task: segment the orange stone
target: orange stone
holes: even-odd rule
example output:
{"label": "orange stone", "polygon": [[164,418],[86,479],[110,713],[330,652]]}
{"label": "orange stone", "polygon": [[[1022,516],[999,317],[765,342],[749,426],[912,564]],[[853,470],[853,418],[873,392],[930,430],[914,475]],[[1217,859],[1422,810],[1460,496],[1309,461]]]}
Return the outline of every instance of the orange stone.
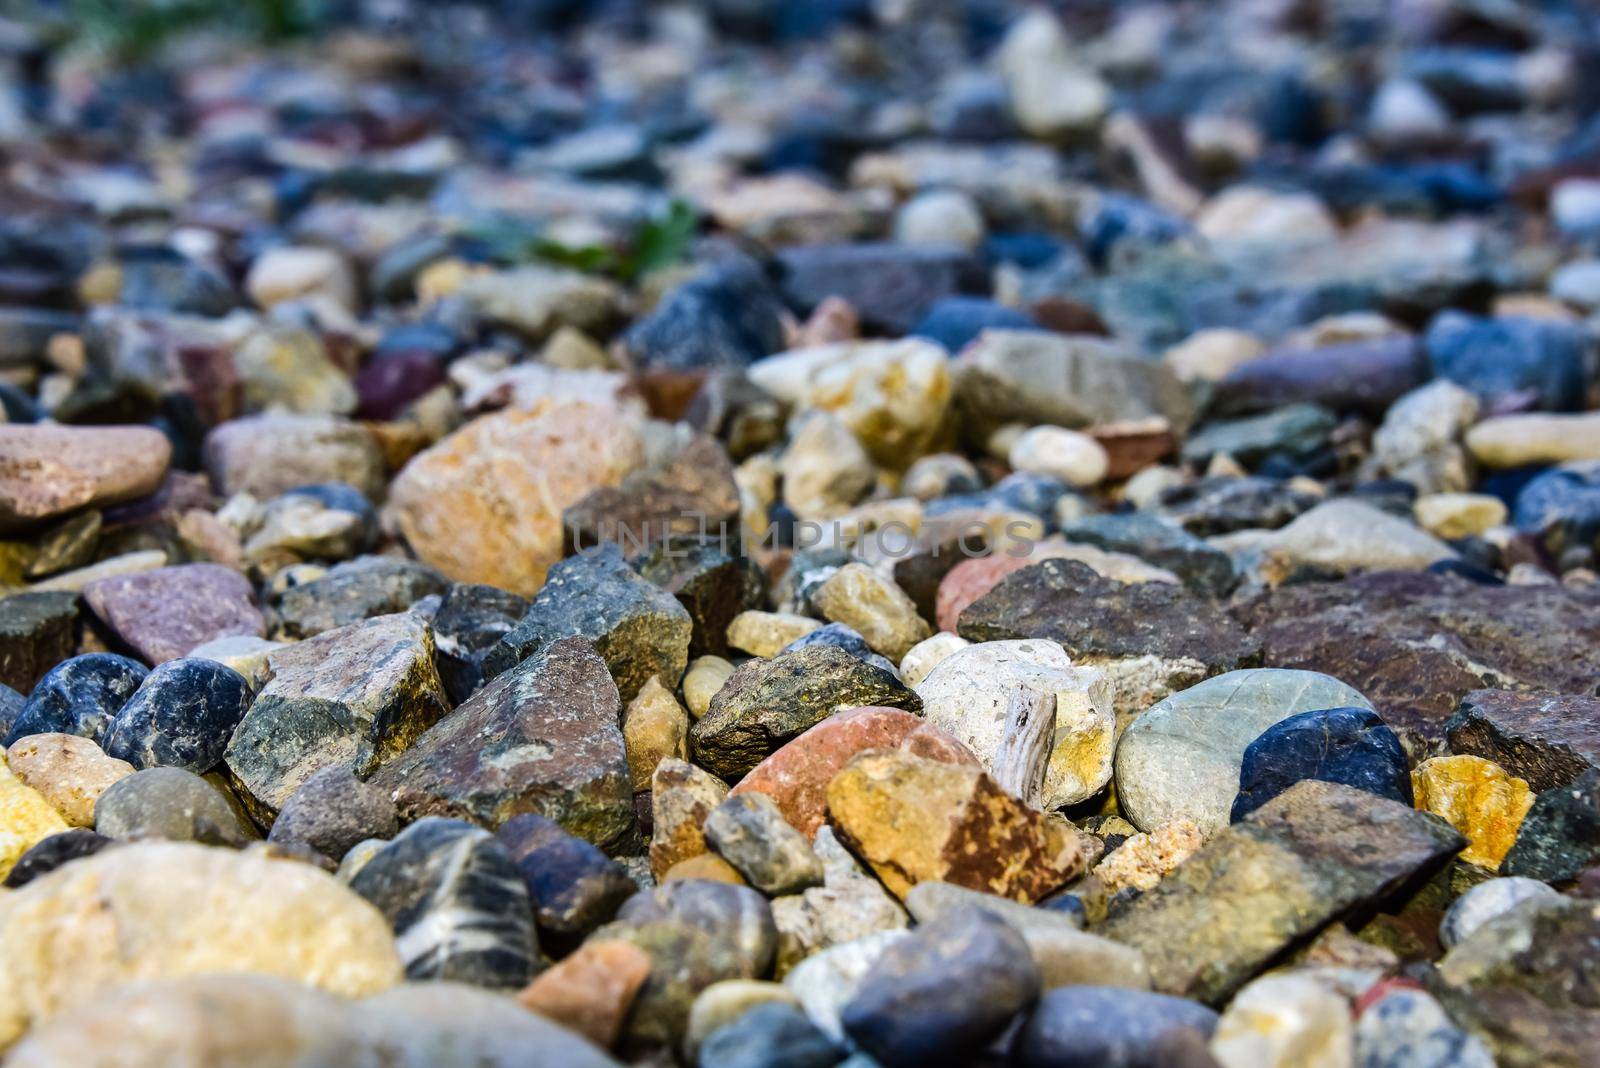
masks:
{"label": "orange stone", "polygon": [[537,977],[516,996],[522,1006],[580,1034],[604,1050],[613,1047],[628,1012],[652,965],[647,953],[628,942],[602,939],[582,946],[565,959]]}

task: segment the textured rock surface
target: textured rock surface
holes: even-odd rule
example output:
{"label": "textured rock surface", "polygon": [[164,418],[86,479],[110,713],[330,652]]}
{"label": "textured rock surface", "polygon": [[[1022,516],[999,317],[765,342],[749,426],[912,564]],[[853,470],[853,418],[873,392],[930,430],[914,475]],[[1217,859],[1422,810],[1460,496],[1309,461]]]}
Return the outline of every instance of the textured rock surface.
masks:
{"label": "textured rock surface", "polygon": [[276,604],[274,637],[301,640],[376,616],[403,612],[423,598],[444,593],[450,583],[435,570],[412,561],[372,557],[358,557],[330,568],[325,575],[286,590]]}
{"label": "textured rock surface", "polygon": [[1472,756],[1461,755],[1431,758],[1412,770],[1412,787],[1418,808],[1437,814],[1468,839],[1468,847],[1461,853],[1461,860],[1493,870],[1498,867],[1515,840],[1523,819],[1535,801],[1526,781],[1511,776],[1491,761]]}
{"label": "textured rock surface", "polygon": [[1569,783],[1585,772],[1600,766],[1600,699],[1581,695],[1527,694],[1498,690],[1481,690],[1467,694],[1445,727],[1452,753],[1475,755],[1495,762],[1512,775],[1525,779],[1536,793]]}
{"label": "textured rock surface", "polygon": [[157,664],[186,655],[196,646],[219,638],[238,635],[263,637],[266,625],[255,606],[252,589],[244,577],[230,569],[213,564],[190,564],[92,581],[83,590],[83,597],[91,609],[117,636],[150,663]]}
{"label": "textured rock surface", "polygon": [[659,879],[681,862],[703,855],[708,851],[703,829],[704,822],[728,793],[727,784],[704,770],[683,760],[667,759],[658,764],[652,780],[651,805],[653,827],[649,853],[652,873]]}
{"label": "textured rock surface", "polygon": [[60,734],[36,734],[15,742],[5,752],[5,760],[16,779],[35,791],[73,827],[92,827],[95,822],[95,803],[111,785],[133,773],[134,767],[126,762],[109,757],[93,741],[79,736]]}
{"label": "textured rock surface", "polygon": [[37,791],[23,783],[10,769],[7,759],[0,759],[0,866],[8,875],[20,859],[39,843],[68,830],[68,826],[60,813]]}
{"label": "textured rock surface", "polygon": [[600,1049],[609,1049],[615,1043],[634,998],[650,972],[651,960],[641,949],[622,941],[603,941],[586,944],[536,978],[516,996],[520,1005],[577,1033]]}
{"label": "textured rock surface", "polygon": [[1400,804],[1337,784],[1306,781],[1293,787],[1239,823],[1217,833],[1204,848],[1152,890],[1113,915],[1098,932],[1144,952],[1156,990],[1221,1002],[1287,947],[1312,934],[1352,907],[1377,901],[1413,877],[1436,868],[1465,845],[1465,840],[1443,823]]}
{"label": "textured rock surface", "polygon": [[1600,862],[1600,771],[1590,770],[1569,784],[1552,788],[1538,795],[1517,830],[1517,836],[1505,858],[1503,869],[1506,874],[1562,882],[1578,877],[1582,871]]}
{"label": "textured rock surface", "polygon": [[167,661],[157,666],[111,720],[104,737],[106,753],[137,768],[174,765],[202,775],[212,770],[222,761],[228,742],[253,699],[250,683],[233,669],[210,659],[184,658]]}
{"label": "textured rock surface", "polygon": [[1242,757],[1239,791],[1232,804],[1230,819],[1235,822],[1301,780],[1308,779],[1339,783],[1407,804],[1413,803],[1411,774],[1400,739],[1368,708],[1336,708],[1301,713],[1271,725],[1249,744]]}
{"label": "textured rock surface", "polygon": [[6,738],[7,745],[36,733],[67,733],[98,740],[102,739],[112,719],[149,674],[144,666],[128,658],[106,653],[91,653],[66,659],[53,668],[35,685]]}
{"label": "textured rock surface", "polygon": [[373,784],[392,792],[403,818],[436,815],[466,819],[492,829],[520,812],[536,812],[553,819],[575,835],[602,847],[614,846],[633,825],[632,797],[620,723],[620,699],[604,663],[589,642],[579,637],[552,642],[545,650],[501,674],[374,776]]}
{"label": "textured rock surface", "polygon": [[61,516],[79,508],[117,503],[149,494],[158,488],[171,460],[172,448],[166,437],[148,426],[82,427],[0,424],[0,531],[10,531]]}
{"label": "textured rock surface", "polygon": [[554,821],[535,813],[523,813],[502,824],[495,835],[515,862],[525,882],[540,934],[561,939],[584,935],[612,917],[619,906],[639,888],[624,869],[591,844],[569,833]]}
{"label": "textured rock surface", "polygon": [[350,768],[335,764],[314,773],[288,798],[270,829],[268,842],[304,846],[337,863],[361,841],[376,838],[391,839],[399,829],[395,806],[385,791],[358,779]]}
{"label": "textured rock surface", "polygon": [[897,663],[910,648],[931,635],[930,627],[917,613],[916,607],[909,597],[893,583],[864,565],[853,562],[841,568],[811,593],[812,603],[825,618],[848,626],[857,631],[873,650]]}
{"label": "textured rock surface", "polygon": [[1108,1068],[1127,1068],[1164,1063],[1162,1055],[1166,1043],[1179,1034],[1191,1033],[1203,1043],[1216,1027],[1217,1015],[1204,1006],[1183,998],[1090,985],[1063,988],[1046,993],[1014,1041],[1013,1060],[1024,1068],[1088,1068],[1092,1065]]}
{"label": "textured rock surface", "polygon": [[795,893],[823,882],[823,865],[804,835],[787,823],[775,802],[763,792],[749,791],[739,796],[726,799],[707,817],[703,829],[708,845],[737,869],[749,884],[769,896]]}
{"label": "textured rock surface", "polygon": [[78,617],[78,598],[72,591],[19,593],[0,599],[0,682],[25,694],[54,666],[71,655],[76,647],[76,625]]}

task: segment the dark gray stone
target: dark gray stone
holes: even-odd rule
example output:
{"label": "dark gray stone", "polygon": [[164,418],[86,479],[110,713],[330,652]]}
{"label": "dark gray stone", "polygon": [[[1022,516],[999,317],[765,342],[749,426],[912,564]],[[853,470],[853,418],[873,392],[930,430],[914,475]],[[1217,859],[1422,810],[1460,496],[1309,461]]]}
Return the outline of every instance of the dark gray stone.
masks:
{"label": "dark gray stone", "polygon": [[95,806],[95,831],[108,837],[121,839],[147,837],[225,846],[241,847],[258,837],[253,828],[246,827],[222,793],[210,783],[190,771],[174,767],[156,767],[134,772],[103,791]]}
{"label": "dark gray stone", "polygon": [[102,746],[108,755],[130,762],[136,769],[173,765],[203,775],[220,763],[234,730],[243,717],[253,698],[249,682],[235,670],[213,660],[184,658],[159,664],[111,721]]}
{"label": "dark gray stone", "polygon": [[1320,498],[1293,488],[1285,481],[1255,476],[1202,478],[1196,482],[1169,487],[1158,496],[1155,507],[1157,513],[1201,538],[1246,529],[1278,529],[1321,502]]}
{"label": "dark gray stone", "polygon": [[1261,415],[1209,424],[1189,437],[1181,451],[1183,461],[1202,468],[1217,454],[1229,455],[1242,464],[1252,467],[1270,456],[1279,455],[1298,461],[1309,458],[1325,446],[1337,422],[1332,413],[1316,405],[1297,404]]}
{"label": "dark gray stone", "polygon": [[[742,611],[763,609],[767,606],[766,577],[758,564],[746,557],[730,555],[720,539],[703,542],[694,536],[679,536],[659,542],[634,564],[643,577],[673,595],[689,614],[693,627],[689,650],[690,658],[708,654],[726,657],[729,653],[726,635],[728,624]],[[737,531],[730,532],[729,549],[737,547]],[[670,687],[674,680],[663,680]]]}
{"label": "dark gray stone", "polygon": [[1570,783],[1540,793],[1521,824],[1515,841],[1504,859],[1501,870],[1504,875],[1522,876],[1557,883],[1574,879],[1586,868],[1600,864],[1600,770],[1590,769]]}
{"label": "dark gray stone", "polygon": [[0,682],[27,694],[47,672],[70,656],[76,647],[79,598],[74,592],[60,591],[17,594],[0,599]]}
{"label": "dark gray stone", "polygon": [[530,602],[519,595],[487,585],[455,583],[445,592],[433,617],[439,674],[451,699],[456,705],[465,701],[484,682],[483,663],[489,653],[526,613]]}
{"label": "dark gray stone", "polygon": [[844,1053],[796,1007],[780,1003],[769,1003],[756,1006],[707,1037],[699,1048],[698,1068],[829,1068],[841,1060]]}
{"label": "dark gray stone", "polygon": [[93,830],[81,828],[76,828],[47,837],[34,844],[18,859],[1,885],[10,889],[16,889],[74,860],[91,855],[112,844],[114,840]]}
{"label": "dark gray stone", "polygon": [[1186,999],[1141,991],[1107,987],[1071,986],[1045,992],[1014,1040],[1011,1057],[1018,1068],[1170,1068],[1163,1053],[1162,1040],[1176,1031],[1191,1031],[1207,1040],[1215,1029],[1218,1015],[1206,1006]]}
{"label": "dark gray stone", "polygon": [[541,937],[553,939],[555,943],[580,937],[613,918],[621,904],[639,890],[625,869],[587,841],[568,833],[555,821],[535,813],[523,813],[504,823],[495,834],[517,865],[527,887]]}
{"label": "dark gray stone", "polygon": [[1104,549],[1132,554],[1174,573],[1190,588],[1213,597],[1223,595],[1233,586],[1235,579],[1233,564],[1227,554],[1211,546],[1179,527],[1147,513],[1122,513],[1086,517],[1066,525],[1062,531],[1067,540],[1094,545]]}
{"label": "dark gray stone", "polygon": [[1600,699],[1590,695],[1512,692],[1504,690],[1480,690],[1467,694],[1445,728],[1452,753],[1475,755],[1494,761],[1513,775],[1525,779],[1536,793],[1568,784],[1587,771],[1600,767]]}
{"label": "dark gray stone", "polygon": [[897,673],[897,667],[886,658],[872,651],[860,634],[846,624],[835,622],[827,624],[796,639],[783,648],[780,653],[792,652],[812,646],[828,645],[842,649],[864,662],[888,671]]}
{"label": "dark gray stone", "polygon": [[35,686],[5,740],[8,746],[24,736],[42,733],[66,733],[100,741],[114,717],[150,673],[145,666],[129,658],[107,653],[91,653],[65,660],[49,671]]}
{"label": "dark gray stone", "polygon": [[384,557],[364,557],[336,565],[320,578],[285,590],[277,603],[276,633],[283,638],[302,639],[378,616],[402,612],[426,596],[442,594],[449,588],[449,580],[433,569],[418,562]]}
{"label": "dark gray stone", "polygon": [[358,779],[349,767],[334,764],[314,773],[290,796],[272,825],[267,840],[275,844],[303,846],[337,863],[356,844],[370,838],[393,838],[399,828],[396,807],[386,792]]}

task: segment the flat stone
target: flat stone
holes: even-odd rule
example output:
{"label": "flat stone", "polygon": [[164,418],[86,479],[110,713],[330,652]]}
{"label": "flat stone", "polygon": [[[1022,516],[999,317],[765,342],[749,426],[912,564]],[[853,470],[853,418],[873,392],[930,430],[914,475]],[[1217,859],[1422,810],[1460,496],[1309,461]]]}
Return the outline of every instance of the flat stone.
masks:
{"label": "flat stone", "polygon": [[1539,793],[1570,783],[1585,772],[1600,767],[1600,699],[1585,695],[1530,694],[1499,690],[1481,690],[1468,693],[1445,726],[1451,752],[1482,757],[1498,764],[1510,774],[1525,779],[1534,791]]}
{"label": "flat stone", "polygon": [[1046,992],[1013,1041],[1013,1062],[1021,1068],[1136,1068],[1171,1063],[1163,1056],[1173,1039],[1190,1034],[1204,1043],[1216,1026],[1217,1014],[1204,1006],[1183,998],[1095,985],[1066,987]]}
{"label": "flat stone", "polygon": [[83,736],[98,742],[104,737],[112,719],[148,675],[148,670],[136,661],[109,653],[90,653],[64,660],[49,671],[34,687],[5,740],[8,745],[31,734],[62,733]]}
{"label": "flat stone", "polygon": [[1446,723],[1465,695],[1486,686],[1591,695],[1593,678],[1600,673],[1600,627],[1595,612],[1600,592],[1554,586],[1486,587],[1455,576],[1420,572],[1387,572],[1354,577],[1341,582],[1295,585],[1260,594],[1231,608],[1261,642],[1266,666],[1322,671],[1362,690],[1417,757],[1436,752],[1444,737]]}
{"label": "flat stone", "polygon": [[88,584],[83,590],[83,598],[94,612],[114,633],[154,665],[187,655],[194,647],[217,638],[240,635],[263,637],[266,625],[254,604],[254,593],[248,581],[236,571],[219,565],[200,563],[161,568],[136,574],[102,579]]}
{"label": "flat stone", "polygon": [[535,813],[524,813],[506,821],[496,832],[497,839],[506,849],[522,874],[534,911],[534,919],[542,937],[553,938],[559,947],[562,941],[585,935],[613,917],[618,907],[639,889],[624,869],[589,842],[568,833],[557,822]]}
{"label": "flat stone", "polygon": [[376,439],[364,426],[330,415],[273,414],[240,417],[217,426],[207,435],[203,448],[203,462],[216,493],[227,498],[242,491],[265,501],[301,486],[340,481],[356,487],[371,499],[382,498],[385,482],[384,460]]}
{"label": "flat stone", "polygon": [[1069,542],[1082,542],[1107,550],[1133,555],[1175,575],[1187,586],[1203,594],[1220,597],[1231,588],[1235,580],[1233,564],[1226,554],[1173,524],[1149,514],[1138,512],[1090,516],[1064,525],[1062,532]]}
{"label": "flat stone", "polygon": [[1465,845],[1465,840],[1445,824],[1401,804],[1337,784],[1303,780],[1241,821],[1220,831],[1202,849],[1151,890],[1114,913],[1097,932],[1143,951],[1156,990],[1219,1004],[1291,945],[1357,906],[1378,901],[1410,879],[1435,869]]}
{"label": "flat stone", "polygon": [[8,889],[18,889],[70,862],[91,855],[112,844],[114,840],[88,829],[74,828],[40,839],[17,859],[0,885]]}
{"label": "flat stone", "polygon": [[24,529],[86,507],[98,507],[142,497],[158,489],[171,461],[172,447],[166,436],[153,428],[138,426],[93,427],[4,423],[0,429],[0,532]]}
{"label": "flat stone", "polygon": [[633,1001],[649,974],[652,960],[643,950],[624,941],[601,941],[585,944],[537,977],[516,996],[521,1006],[583,1036],[600,1049],[610,1049],[616,1042]]}
{"label": "flat stone", "polygon": [[829,819],[841,838],[902,900],[915,884],[934,879],[1025,901],[1034,901],[1067,882],[1085,867],[1085,857],[1073,829],[1029,808],[999,788],[990,777],[978,768],[929,760],[898,750],[875,750],[856,755],[828,786]]}
{"label": "flat stone", "polygon": [[[204,976],[214,990],[220,974],[247,972],[293,980],[340,996],[360,997],[393,987],[403,975],[387,922],[371,906],[319,869],[299,862],[193,844],[149,842],[119,846],[70,863],[14,892],[0,916],[0,982],[14,992],[0,1018],[0,1042],[9,1044],[25,1032],[132,981]],[[59,957],[62,935],[78,932],[70,962]]]}
{"label": "flat stone", "polygon": [[0,599],[0,682],[25,694],[52,668],[72,655],[77,645],[78,597],[73,591],[19,593]]}
{"label": "flat stone", "polygon": [[94,830],[113,839],[154,838],[239,848],[259,837],[254,828],[246,825],[217,787],[199,776],[182,768],[148,768],[120,778],[100,795],[94,809]]}
{"label": "flat stone", "polygon": [[6,758],[0,756],[0,870],[9,876],[14,866],[32,849],[40,843],[69,829],[61,814],[36,790],[26,785],[10,769]]}
{"label": "flat stone", "polygon": [[1232,804],[1230,820],[1236,822],[1302,779],[1335,782],[1410,805],[1413,801],[1410,769],[1399,737],[1368,707],[1347,707],[1310,711],[1293,715],[1268,727],[1245,748],[1241,764],[1239,791]]}
{"label": "flat stone", "polygon": [[873,651],[860,634],[846,624],[834,622],[807,633],[785,646],[780,652],[791,652],[813,645],[832,645],[848,652],[867,663],[898,674],[898,670],[893,662]]}
{"label": "flat stone", "polygon": [[556,563],[523,618],[485,659],[484,670],[491,678],[561,639],[580,637],[587,639],[606,662],[624,702],[631,701],[651,677],[675,682],[687,667],[692,625],[691,617],[673,596],[646,580],[624,562],[616,545],[608,544]]}
{"label": "flat stone", "polygon": [[377,617],[281,648],[268,656],[274,677],[259,693],[233,735],[225,754],[229,775],[240,785],[242,797],[265,825],[303,782],[320,769],[337,763],[351,767],[358,776],[369,776],[381,765],[413,747],[449,707],[433,663],[433,638],[428,624],[407,613]]}
{"label": "flat stone", "polygon": [[398,952],[409,979],[455,981],[495,989],[521,989],[541,968],[528,893],[513,859],[491,834],[461,821],[426,817],[409,827],[367,862],[350,883],[350,888],[376,906],[394,928]]}
{"label": "flat stone", "polygon": [[770,896],[795,893],[823,882],[823,867],[806,836],[786,822],[776,803],[767,794],[757,791],[749,791],[727,798],[707,817],[702,829],[708,844],[739,871],[752,886]]}
{"label": "flat stone", "polygon": [[1048,746],[1040,804],[1048,810],[1087,799],[1103,788],[1110,779],[1115,721],[1107,678],[1097,669],[1076,667],[1057,642],[1044,639],[982,642],[957,650],[933,669],[917,688],[928,723],[945,731],[971,749],[989,772],[996,772],[1008,743],[1008,724],[1012,699],[1018,692],[1036,696],[1048,695],[1054,701],[1054,733]]}
{"label": "flat stone", "polygon": [[1270,548],[1297,563],[1343,573],[1356,570],[1397,570],[1420,569],[1457,556],[1448,545],[1416,526],[1365,503],[1346,499],[1321,503],[1272,535],[1266,542]]}
{"label": "flat stone", "polygon": [[1217,456],[1227,456],[1248,467],[1254,467],[1273,457],[1280,457],[1293,461],[1306,461],[1325,449],[1337,423],[1335,416],[1322,406],[1309,404],[1295,404],[1261,415],[1209,423],[1186,440],[1179,454],[1184,462],[1197,467],[1208,464]]}
{"label": "flat stone", "polygon": [[544,404],[530,411],[510,410],[478,418],[411,459],[390,486],[388,510],[411,548],[424,561],[456,581],[489,584],[526,597],[540,591],[549,567],[561,559],[563,547],[562,512],[600,486],[616,485],[643,460],[643,444],[632,417],[590,403]]}
{"label": "flat stone", "polygon": [[870,706],[834,713],[776,750],[742,778],[729,794],[760,792],[772,797],[786,821],[809,838],[815,838],[827,820],[827,786],[834,776],[856,753],[875,748],[903,748],[927,758],[975,761],[973,756],[961,752],[961,744],[917,715],[902,709]]}
{"label": "flat stone", "polygon": [[404,820],[430,815],[464,818],[493,829],[522,812],[536,812],[558,822],[571,833],[604,849],[617,845],[633,826],[632,794],[620,724],[621,702],[604,662],[587,639],[565,637],[497,677],[373,777],[374,784],[392,792]]}
{"label": "flat stone", "polygon": [[887,243],[866,244],[800,246],[782,250],[778,258],[782,296],[803,313],[809,313],[831,295],[844,296],[856,310],[864,327],[896,336],[905,335],[939,298],[974,289],[983,273],[976,258],[960,248],[916,248]]}
{"label": "flat stone", "polygon": [[773,658],[807,635],[824,626],[820,620],[790,612],[772,612],[757,610],[748,610],[738,614],[729,623],[726,633],[727,643],[730,648],[763,658]]}
{"label": "flat stone", "polygon": [[689,614],[693,627],[689,650],[690,658],[706,655],[724,656],[729,653],[728,632],[730,623],[745,611],[761,608],[766,602],[766,578],[760,567],[747,557],[727,554],[720,545],[680,536],[660,543],[634,564],[642,576],[674,596]]}
{"label": "flat stone", "polygon": [[443,594],[451,584],[436,570],[414,561],[381,557],[361,557],[338,564],[316,579],[289,587],[276,601],[274,638],[293,640],[305,639],[371,618],[403,612],[425,597]]}
{"label": "flat stone", "polygon": [[881,706],[921,711],[921,699],[889,672],[865,663],[834,646],[812,646],[765,661],[752,661],[739,667],[714,697],[706,715],[691,727],[690,743],[697,760],[715,774],[734,779],[752,770],[761,760],[835,712],[854,707]]}
{"label": "flat stone", "polygon": [[95,822],[95,805],[100,796],[114,783],[132,774],[134,767],[125,761],[109,758],[91,739],[65,734],[37,734],[17,741],[6,749],[5,760],[16,779],[37,792],[73,827],[93,827]]}
{"label": "flat stone", "polygon": [[1486,467],[1501,468],[1600,460],[1600,419],[1590,413],[1576,414],[1528,413],[1495,416],[1477,423],[1465,432],[1464,441],[1473,458]]}
{"label": "flat stone", "polygon": [[1170,487],[1157,494],[1155,508],[1160,515],[1198,536],[1207,537],[1241,530],[1276,529],[1281,528],[1318,504],[1320,498],[1296,488],[1289,482],[1257,476],[1239,477],[1210,477]]}
{"label": "flat stone", "polygon": [[1225,825],[1240,783],[1240,769],[1246,748],[1267,728],[1302,711],[1367,705],[1364,696],[1336,679],[1313,673],[1256,669],[1221,675],[1167,698],[1134,721],[1123,734],[1116,751],[1116,778],[1119,808],[1137,826],[1146,831],[1176,819],[1191,819],[1207,834]]}
{"label": "flat stone", "polygon": [[1415,504],[1413,514],[1418,524],[1439,538],[1450,540],[1482,536],[1491,529],[1506,525],[1510,513],[1505,503],[1498,498],[1487,494],[1463,493],[1438,493],[1419,497]]}
{"label": "flat stone", "polygon": [[290,795],[272,825],[268,837],[270,843],[300,845],[337,862],[362,841],[375,838],[392,839],[400,828],[394,804],[384,791],[358,779],[350,768],[335,764],[315,772]]}
{"label": "flat stone", "polygon": [[964,1060],[982,1052],[1040,992],[1040,975],[1021,936],[1003,921],[979,908],[956,910],[915,928],[910,935],[889,946],[864,973],[855,996],[842,1008],[841,1023],[850,1040],[888,1068],[911,1068],[941,1056]]}
{"label": "flat stone", "polygon": [[1551,788],[1539,794],[1523,819],[1515,841],[1506,856],[1502,869],[1505,874],[1539,879],[1549,882],[1563,882],[1577,878],[1585,869],[1600,863],[1600,771],[1590,769],[1566,785]]}
{"label": "flat stone", "polygon": [[157,766],[176,766],[202,775],[214,769],[222,760],[231,736],[254,698],[249,680],[231,668],[211,659],[187,657],[166,661],[157,666],[111,720],[103,737],[106,753],[139,769]]}

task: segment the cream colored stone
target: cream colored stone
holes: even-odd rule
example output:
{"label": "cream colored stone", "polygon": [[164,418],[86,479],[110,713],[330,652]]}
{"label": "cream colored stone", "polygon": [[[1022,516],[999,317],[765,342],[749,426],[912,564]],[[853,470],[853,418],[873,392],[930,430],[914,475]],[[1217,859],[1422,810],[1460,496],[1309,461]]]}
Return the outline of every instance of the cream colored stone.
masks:
{"label": "cream colored stone", "polygon": [[1319,504],[1267,539],[1264,544],[1295,561],[1344,572],[1365,569],[1421,569],[1456,555],[1450,547],[1415,525],[1354,499],[1338,499]]}
{"label": "cream colored stone", "polygon": [[358,313],[360,305],[359,286],[349,263],[338,251],[316,247],[282,246],[266,250],[253,262],[245,280],[245,289],[252,300],[262,308],[270,308],[277,304],[306,297],[318,297],[330,301],[350,314]]}
{"label": "cream colored stone", "polygon": [[735,648],[757,657],[770,658],[795,640],[820,628],[823,624],[817,619],[790,613],[749,610],[739,614],[729,623],[726,635],[728,643]]}
{"label": "cream colored stone", "polygon": [[948,631],[941,631],[920,642],[907,651],[899,664],[902,681],[914,689],[940,663],[951,654],[971,644],[968,640]]}
{"label": "cream colored stone", "polygon": [[799,518],[813,521],[830,519],[847,511],[871,490],[876,479],[876,470],[871,457],[856,436],[837,416],[825,411],[810,409],[793,422],[789,443],[778,461],[778,472],[782,479],[784,500]]}
{"label": "cream colored stone", "polygon": [[1015,470],[1056,477],[1074,487],[1091,487],[1103,480],[1109,470],[1110,458],[1104,446],[1087,434],[1055,426],[1037,426],[1021,434],[1009,449],[1008,461]]}
{"label": "cream colored stone", "polygon": [[714,983],[700,992],[691,1008],[684,1040],[684,1053],[692,1064],[703,1041],[721,1027],[734,1022],[748,1010],[764,1004],[779,1003],[799,1007],[799,1000],[788,988],[777,982],[742,979],[730,979]]}
{"label": "cream colored stone", "polygon": [[734,672],[734,665],[724,658],[712,655],[704,655],[696,658],[689,666],[682,681],[682,691],[689,714],[695,719],[699,719],[708,711],[711,700]]}
{"label": "cream colored stone", "polygon": [[811,594],[812,603],[828,620],[846,625],[858,632],[872,650],[897,663],[916,644],[932,634],[931,627],[918,613],[914,602],[895,584],[864,564],[850,563],[839,569]]}
{"label": "cream colored stone", "polygon": [[1503,468],[1535,464],[1550,464],[1600,459],[1600,412],[1578,414],[1532,413],[1492,417],[1479,423],[1466,432],[1465,442],[1474,459],[1488,467]]}
{"label": "cream colored stone", "polygon": [[1166,823],[1147,833],[1142,832],[1131,836],[1093,870],[1108,890],[1113,892],[1128,887],[1141,891],[1153,889],[1164,877],[1196,852],[1203,843],[1203,837],[1198,826],[1192,820],[1180,819]]}
{"label": "cream colored stone", "polygon": [[1451,539],[1482,535],[1485,531],[1504,524],[1508,517],[1508,508],[1499,498],[1485,494],[1463,493],[1440,493],[1419,497],[1414,504],[1414,515],[1418,523],[1427,530],[1440,538]]}
{"label": "cream colored stone", "polygon": [[662,759],[669,757],[686,759],[689,715],[670,690],[657,677],[651,676],[624,712],[623,731],[630,774],[635,792],[648,790],[656,767]]}
{"label": "cream colored stone", "polygon": [[1299,975],[1265,975],[1241,989],[1220,1018],[1210,1044],[1210,1052],[1223,1068],[1347,1068],[1354,1063],[1354,1033],[1350,1011],[1344,998],[1310,978]]}
{"label": "cream colored stone", "polygon": [[1251,334],[1228,328],[1213,328],[1198,331],[1163,354],[1163,360],[1182,381],[1218,381],[1235,367],[1265,353],[1267,347]]}
{"label": "cream colored stone", "polygon": [[108,756],[92,739],[59,733],[30,735],[17,741],[7,751],[7,762],[18,780],[35,790],[74,827],[93,827],[95,802],[106,789],[135,770],[131,763]]}
{"label": "cream colored stone", "polygon": [[1093,130],[1106,114],[1111,102],[1111,89],[1087,63],[1075,54],[1071,38],[1054,15],[1040,6],[1013,23],[1000,49],[999,65],[1007,84],[1013,114],[1024,131],[1033,137],[1048,139],[1069,138]]}

